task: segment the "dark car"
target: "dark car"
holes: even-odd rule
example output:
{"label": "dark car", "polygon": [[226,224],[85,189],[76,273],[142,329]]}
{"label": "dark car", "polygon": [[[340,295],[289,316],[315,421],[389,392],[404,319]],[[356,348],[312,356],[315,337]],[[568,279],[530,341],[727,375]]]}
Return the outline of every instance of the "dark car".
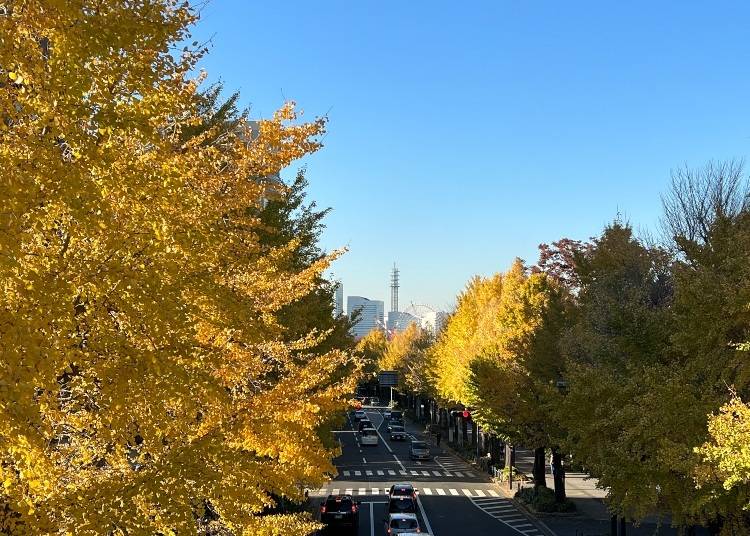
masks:
{"label": "dark car", "polygon": [[392,421],[396,420],[399,421],[403,421],[403,415],[402,411],[398,410],[392,410],[390,414],[390,420]]}
{"label": "dark car", "polygon": [[389,499],[387,512],[388,514],[409,513],[416,513],[417,504],[415,498],[412,496],[394,496]]}
{"label": "dark car", "polygon": [[390,440],[404,440],[407,438],[407,434],[403,426],[393,425],[389,426],[390,432]]}
{"label": "dark car", "polygon": [[430,459],[430,447],[426,442],[422,441],[412,441],[410,445],[410,449],[409,453],[411,459]]}
{"label": "dark car", "polygon": [[360,432],[365,428],[374,428],[373,424],[372,423],[369,419],[366,418],[361,420],[360,419],[358,429]]}
{"label": "dark car", "polygon": [[326,501],[320,505],[321,522],[331,529],[336,528],[342,528],[349,529],[352,534],[358,534],[359,518],[359,501],[354,501],[350,495],[329,495]]}
{"label": "dark car", "polygon": [[399,420],[390,419],[387,429],[389,433],[391,432],[394,427],[399,427],[404,428],[404,421],[399,419]]}
{"label": "dark car", "polygon": [[412,484],[406,483],[398,483],[391,486],[388,493],[389,498],[400,497],[409,497],[415,499],[416,497],[416,491]]}

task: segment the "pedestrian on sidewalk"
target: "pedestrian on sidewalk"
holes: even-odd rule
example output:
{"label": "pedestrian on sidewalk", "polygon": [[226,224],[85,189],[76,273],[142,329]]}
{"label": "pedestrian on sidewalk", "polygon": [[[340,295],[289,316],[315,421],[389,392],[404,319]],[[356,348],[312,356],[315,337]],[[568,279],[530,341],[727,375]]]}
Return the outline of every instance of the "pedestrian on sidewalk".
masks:
{"label": "pedestrian on sidewalk", "polygon": [[436,434],[436,443],[438,447],[440,446],[441,436],[442,435],[440,430],[438,429],[437,433]]}

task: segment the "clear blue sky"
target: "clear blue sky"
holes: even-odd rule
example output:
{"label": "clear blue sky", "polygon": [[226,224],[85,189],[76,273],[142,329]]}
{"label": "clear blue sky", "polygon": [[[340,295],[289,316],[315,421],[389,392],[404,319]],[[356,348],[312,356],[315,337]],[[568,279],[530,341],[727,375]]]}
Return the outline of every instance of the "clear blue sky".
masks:
{"label": "clear blue sky", "polygon": [[537,245],[564,237],[584,239],[597,234],[619,211],[637,227],[655,229],[660,213],[660,193],[665,190],[671,169],[680,165],[698,166],[710,159],[746,157],[750,151],[750,2],[698,1],[642,2],[570,1],[285,1],[211,0],[194,35],[202,39],[213,36],[211,53],[203,64],[211,80],[222,79],[228,89],[238,89],[254,117],[267,117],[286,99],[295,99],[308,117],[327,114],[331,121],[323,150],[306,161],[312,199],[333,209],[323,241],[327,249],[348,245],[350,251],[333,269],[344,282],[344,292],[388,301],[388,271],[395,260],[402,271],[401,303],[425,303],[445,309],[471,276],[505,270],[516,255],[534,263]]}

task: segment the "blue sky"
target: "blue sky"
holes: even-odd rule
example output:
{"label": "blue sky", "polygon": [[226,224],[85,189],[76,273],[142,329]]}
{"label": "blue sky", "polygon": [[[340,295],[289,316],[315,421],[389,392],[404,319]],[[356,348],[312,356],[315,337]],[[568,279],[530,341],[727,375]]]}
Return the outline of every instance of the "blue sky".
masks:
{"label": "blue sky", "polygon": [[401,270],[401,300],[446,309],[471,276],[505,270],[516,255],[534,263],[538,244],[566,237],[584,239],[598,234],[619,212],[637,227],[655,230],[671,169],[681,165],[700,166],[710,159],[743,158],[750,152],[750,43],[747,32],[750,2],[694,1],[648,2],[556,1],[317,1],[253,2],[246,0],[213,0],[204,10],[195,37],[212,40],[211,53],[203,63],[210,80],[222,79],[228,90],[239,89],[253,117],[267,117],[287,99],[295,100],[309,118],[327,114],[330,121],[324,149],[306,160],[311,198],[333,208],[323,240],[326,249],[348,246],[350,251],[333,267],[346,292],[388,301],[389,269],[395,260]]}

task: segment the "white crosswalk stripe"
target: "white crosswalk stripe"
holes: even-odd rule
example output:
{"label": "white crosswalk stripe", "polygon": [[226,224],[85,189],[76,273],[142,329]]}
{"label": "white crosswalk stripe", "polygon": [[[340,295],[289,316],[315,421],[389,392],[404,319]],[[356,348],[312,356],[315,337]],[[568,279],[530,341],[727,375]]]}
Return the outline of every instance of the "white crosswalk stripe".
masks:
{"label": "white crosswalk stripe", "polygon": [[472,495],[471,491],[468,489],[461,489],[462,493],[468,497],[471,497]]}
{"label": "white crosswalk stripe", "polygon": [[397,475],[395,474],[397,473],[393,470],[388,470],[388,475],[393,476]]}
{"label": "white crosswalk stripe", "polygon": [[471,497],[470,499],[473,504],[488,514],[494,517],[516,531],[526,536],[540,536],[540,531],[530,521],[524,514],[520,512],[510,500],[499,497],[497,493],[492,490],[486,490],[491,497],[484,496],[481,490],[474,490],[478,497]]}
{"label": "white crosswalk stripe", "polygon": [[351,488],[347,488],[345,491],[345,495],[352,495],[353,493],[353,489]]}
{"label": "white crosswalk stripe", "polygon": [[454,472],[455,476],[460,477],[464,477],[463,472],[459,471]]}
{"label": "white crosswalk stripe", "polygon": [[475,494],[479,497],[485,497],[485,495],[483,491],[481,490],[475,490]]}
{"label": "white crosswalk stripe", "polygon": [[450,494],[454,496],[458,496],[459,494],[457,490],[455,489],[449,489]]}
{"label": "white crosswalk stripe", "polygon": [[336,488],[335,487],[332,491],[332,494],[335,495],[339,495],[340,489]]}
{"label": "white crosswalk stripe", "polygon": [[443,496],[445,495],[445,491],[441,488],[437,488],[436,490],[438,494],[439,495]]}
{"label": "white crosswalk stripe", "polygon": [[430,475],[429,471],[422,471],[422,475],[426,476],[430,476]]}
{"label": "white crosswalk stripe", "polygon": [[351,476],[351,471],[347,470],[345,470],[344,472],[343,470],[343,475],[346,476]]}
{"label": "white crosswalk stripe", "polygon": [[366,476],[373,476],[373,472],[369,470],[367,470],[366,472],[365,470]]}
{"label": "white crosswalk stripe", "polygon": [[384,472],[381,470],[377,470],[376,472],[378,476],[384,476]]}
{"label": "white crosswalk stripe", "polygon": [[408,474],[405,470],[401,470],[400,469],[399,474],[406,476]]}
{"label": "white crosswalk stripe", "polygon": [[413,470],[410,471],[411,475],[416,476],[418,476],[418,472]]}
{"label": "white crosswalk stripe", "polygon": [[430,488],[425,487],[424,489],[423,487],[423,492],[427,495],[432,495],[432,489]]}
{"label": "white crosswalk stripe", "polygon": [[361,471],[359,471],[355,470],[354,473],[355,476],[361,476]]}
{"label": "white crosswalk stripe", "polygon": [[372,488],[371,493],[373,495],[378,495],[379,493],[379,488]]}
{"label": "white crosswalk stripe", "polygon": [[358,495],[366,495],[367,493],[367,492],[366,488],[359,488],[358,491]]}
{"label": "white crosswalk stripe", "polygon": [[442,476],[440,472],[438,471],[433,470],[432,472],[434,476]]}

